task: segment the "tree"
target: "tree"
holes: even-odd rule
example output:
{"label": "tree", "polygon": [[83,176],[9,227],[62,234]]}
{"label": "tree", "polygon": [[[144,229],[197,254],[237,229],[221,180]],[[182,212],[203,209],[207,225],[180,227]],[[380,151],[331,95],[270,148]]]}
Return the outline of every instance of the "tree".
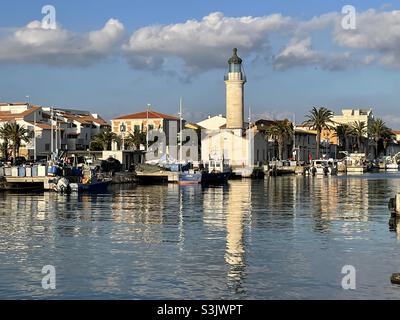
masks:
{"label": "tree", "polygon": [[111,150],[111,146],[114,141],[118,143],[120,143],[121,140],[119,136],[115,133],[114,133],[109,129],[106,130],[96,135],[92,138],[92,144],[102,145],[103,151]]}
{"label": "tree", "polygon": [[140,146],[146,144],[146,133],[141,131],[137,129],[136,128],[134,132],[129,132],[128,136],[125,139],[125,143],[130,147],[134,147],[136,151],[137,150],[140,150]]}
{"label": "tree", "polygon": [[9,138],[7,132],[7,123],[0,128],[0,138],[2,141],[1,145],[1,149],[2,155],[5,159],[7,162],[9,155],[9,151],[10,143]]}
{"label": "tree", "polygon": [[381,144],[384,150],[385,149],[386,149],[387,142],[393,139],[393,134],[392,129],[386,126],[386,124],[382,119],[378,118],[376,120],[372,122],[368,129],[368,133],[370,137],[374,140],[375,156],[376,159],[379,155],[379,144]]}
{"label": "tree", "polygon": [[357,139],[357,149],[359,153],[362,149],[363,141],[368,133],[368,128],[365,122],[363,121],[358,121],[351,124],[351,129],[352,133]]}
{"label": "tree", "polygon": [[384,142],[387,138],[389,141],[392,137],[392,130],[386,126],[386,124],[382,119],[378,118],[376,120],[372,122],[372,123],[368,129],[370,137],[373,138],[374,142],[375,154],[375,158],[377,158],[379,153],[378,146],[380,142],[383,143],[384,150],[385,148],[385,144]]}
{"label": "tree", "polygon": [[339,144],[341,144],[341,142],[343,142],[344,150],[346,151],[350,151],[349,144],[349,139],[352,135],[352,131],[350,126],[347,124],[340,124],[342,125],[338,125],[335,129],[335,133],[339,140]]}
{"label": "tree", "polygon": [[316,138],[317,146],[316,154],[318,160],[320,157],[320,150],[321,132],[325,129],[329,130],[333,129],[333,125],[334,123],[332,119],[333,115],[333,112],[324,107],[318,108],[313,106],[313,108],[306,117],[306,121],[303,122],[303,125],[310,127],[312,130],[316,130],[317,134]]}
{"label": "tree", "polygon": [[21,126],[17,123],[7,123],[3,128],[4,132],[3,132],[8,138],[11,143],[13,152],[14,162],[15,158],[19,156],[19,150],[21,146],[21,143],[24,142],[28,143],[30,142],[29,131],[23,126]]}
{"label": "tree", "polygon": [[276,142],[278,146],[278,150],[279,160],[283,160],[283,152],[285,141],[293,137],[293,129],[294,131],[293,124],[288,120],[286,119],[282,121],[276,121],[269,126],[266,131],[268,137],[270,137]]}

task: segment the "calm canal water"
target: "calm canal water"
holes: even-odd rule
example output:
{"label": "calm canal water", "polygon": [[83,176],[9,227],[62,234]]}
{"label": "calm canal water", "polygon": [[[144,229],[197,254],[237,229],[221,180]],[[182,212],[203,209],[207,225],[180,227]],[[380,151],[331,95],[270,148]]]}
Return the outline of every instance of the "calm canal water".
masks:
{"label": "calm canal water", "polygon": [[[105,195],[64,196],[52,193],[36,194],[0,194],[0,298],[9,299],[211,299],[400,299],[400,287],[390,285],[390,274],[400,271],[400,237],[389,229],[388,201],[400,188],[400,174],[373,174],[361,176],[313,178],[309,177],[287,177],[269,178],[264,181],[231,181],[228,186],[211,188],[172,185],[154,186],[136,186],[129,188],[116,189]],[[343,265],[353,265],[357,271],[357,290],[345,292],[341,286]],[[52,265],[57,269],[56,290],[48,292],[41,287],[43,265]]]}

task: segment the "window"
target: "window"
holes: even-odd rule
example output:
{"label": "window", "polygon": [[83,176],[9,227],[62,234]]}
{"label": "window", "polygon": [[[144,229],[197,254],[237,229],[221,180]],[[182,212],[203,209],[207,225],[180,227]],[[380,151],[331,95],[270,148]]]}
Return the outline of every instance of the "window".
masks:
{"label": "window", "polygon": [[45,151],[50,151],[50,145],[51,144],[47,143],[45,145]]}
{"label": "window", "polygon": [[149,131],[154,129],[154,125],[150,125],[148,126],[149,130]]}

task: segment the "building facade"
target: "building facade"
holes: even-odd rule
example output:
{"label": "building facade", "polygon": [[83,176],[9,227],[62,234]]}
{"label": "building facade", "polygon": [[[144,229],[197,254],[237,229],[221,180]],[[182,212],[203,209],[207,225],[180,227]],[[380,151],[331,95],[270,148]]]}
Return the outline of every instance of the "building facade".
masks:
{"label": "building facade", "polygon": [[[180,118],[151,110],[146,110],[146,111],[118,117],[111,121],[112,132],[116,133],[123,141],[129,134],[134,132],[149,133],[146,138],[150,143],[156,139],[159,141],[160,135],[164,135],[165,141],[165,149],[157,150],[153,155],[151,146],[146,154],[146,159],[149,160],[161,156],[164,152],[168,154],[174,159],[178,159],[179,155],[178,140],[181,129],[181,122]],[[113,150],[125,149],[125,143],[118,145],[117,143],[113,143]],[[182,119],[182,127],[185,128],[186,121]],[[142,150],[146,149],[146,145],[141,145]]]}
{"label": "building facade", "polygon": [[93,136],[110,127],[108,123],[97,114],[93,114],[87,111],[79,110],[60,109],[33,105],[26,103],[2,103],[0,106],[0,126],[10,123],[17,123],[25,128],[29,131],[30,143],[22,143],[19,152],[22,157],[33,160],[35,154],[37,159],[48,158],[62,151],[73,152],[79,150],[86,150],[90,148],[90,143]]}

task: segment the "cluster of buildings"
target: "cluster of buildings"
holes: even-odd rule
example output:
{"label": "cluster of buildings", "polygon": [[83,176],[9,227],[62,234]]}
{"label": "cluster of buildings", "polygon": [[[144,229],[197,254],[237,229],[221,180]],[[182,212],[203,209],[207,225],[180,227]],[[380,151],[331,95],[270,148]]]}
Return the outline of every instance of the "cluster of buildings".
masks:
{"label": "cluster of buildings", "polygon": [[92,137],[104,130],[111,128],[109,124],[97,114],[93,114],[86,111],[55,108],[32,105],[29,103],[4,103],[0,105],[0,127],[7,123],[16,123],[28,130],[29,138],[29,143],[22,142],[19,154],[27,159],[47,159],[64,151],[87,151],[90,147]]}
{"label": "cluster of buildings", "polygon": [[[71,110],[36,106],[26,103],[0,104],[0,126],[7,122],[16,122],[33,132],[30,144],[22,145],[20,154],[29,159],[47,157],[62,150],[73,152],[89,150],[93,136],[105,130],[110,130],[124,140],[129,133],[138,132],[147,133],[155,130],[163,133],[166,146],[158,155],[169,154],[179,155],[179,143],[180,133],[189,129],[197,133],[196,140],[198,152],[192,161],[207,161],[211,159],[224,159],[239,174],[278,158],[276,141],[266,135],[267,128],[274,124],[275,120],[259,119],[255,122],[245,121],[245,113],[244,102],[246,78],[242,66],[242,60],[237,54],[237,49],[234,49],[232,57],[228,61],[229,70],[225,76],[226,92],[226,115],[211,116],[195,124],[187,122],[182,118],[157,112],[149,108],[141,112],[122,116],[112,119],[110,124],[98,115],[82,110]],[[293,137],[286,137],[283,148],[283,158],[306,162],[316,158],[317,143],[316,138],[317,132],[305,126],[293,124]],[[372,109],[343,109],[342,113],[333,117],[335,125],[346,124],[350,125],[356,122],[364,122],[368,127],[374,120]],[[341,142],[335,130],[322,130],[320,145],[322,154],[328,157],[337,158]],[[114,142],[111,150],[104,151],[103,158],[110,156],[117,158],[128,167],[134,162],[143,161],[143,157],[135,158],[129,154],[135,150],[125,150],[125,144]],[[393,144],[391,152],[397,152],[399,145]],[[149,140],[140,148],[143,152],[149,145]],[[400,141],[400,131],[395,131],[398,141]],[[350,145],[356,142],[350,140]]]}

